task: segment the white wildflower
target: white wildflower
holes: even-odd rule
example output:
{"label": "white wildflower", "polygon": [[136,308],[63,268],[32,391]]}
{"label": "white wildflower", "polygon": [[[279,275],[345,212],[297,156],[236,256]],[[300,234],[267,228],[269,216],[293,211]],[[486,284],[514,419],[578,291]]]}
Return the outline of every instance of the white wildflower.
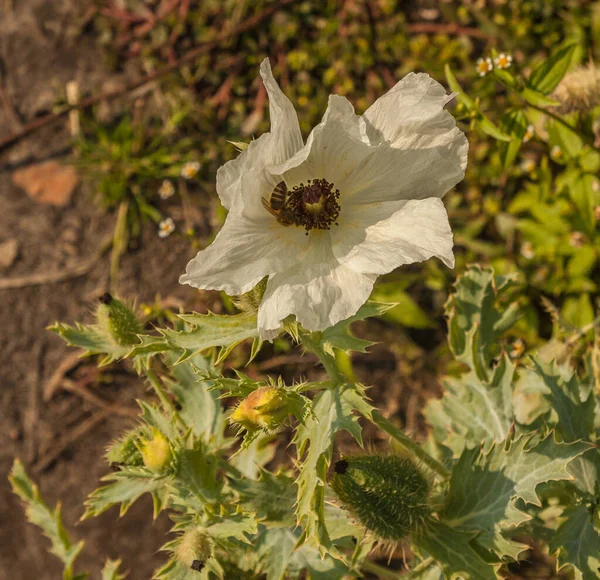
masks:
{"label": "white wildflower", "polygon": [[168,180],[164,180],[161,185],[159,189],[159,195],[161,199],[165,200],[173,196],[175,192],[174,186],[172,182]]}
{"label": "white wildflower", "polygon": [[493,70],[493,66],[491,58],[479,58],[476,63],[476,70],[478,74],[482,77],[489,73]]}
{"label": "white wildflower", "polygon": [[530,158],[526,158],[520,163],[520,167],[523,172],[528,174],[533,172],[534,171],[536,167],[536,163],[534,159]]}
{"label": "white wildflower", "polygon": [[181,170],[181,176],[187,179],[193,179],[197,174],[200,168],[200,163],[196,161],[191,162],[186,162],[183,166]]}
{"label": "white wildflower", "polygon": [[534,258],[535,257],[535,253],[532,242],[526,241],[521,245],[520,252],[521,254],[524,258],[529,260]]}
{"label": "white wildflower", "polygon": [[534,125],[530,124],[529,124],[523,137],[523,142],[527,142],[531,140],[535,135],[535,129]]}
{"label": "white wildflower", "polygon": [[160,222],[159,225],[158,234],[160,238],[166,238],[175,230],[175,226],[174,222],[172,218],[168,217]]}
{"label": "white wildflower", "polygon": [[563,154],[561,147],[557,145],[556,145],[551,148],[550,153],[550,157],[554,160],[558,160],[562,158]]}
{"label": "white wildflower", "polygon": [[499,69],[509,69],[512,64],[513,57],[504,53],[500,53],[494,60],[495,66]]}
{"label": "white wildflower", "polygon": [[410,73],[359,117],[347,99],[333,94],[321,123],[314,128],[304,145],[295,109],[274,80],[268,60],[261,64],[261,73],[270,101],[271,131],[255,140],[234,160],[227,163],[217,171],[217,191],[224,207],[229,210],[226,222],[214,242],[191,261],[180,281],[198,288],[223,290],[231,295],[243,295],[268,276],[267,286],[257,315],[261,338],[270,339],[276,336],[283,320],[293,314],[307,330],[323,330],[354,314],[369,297],[376,277],[404,264],[423,261],[435,255],[451,268],[454,264],[452,233],[441,197],[463,178],[467,159],[468,141],[444,106],[451,99],[442,86],[427,75]]}
{"label": "white wildflower", "polygon": [[579,248],[583,246],[585,241],[585,235],[581,232],[577,231],[573,231],[569,236],[569,244],[574,248]]}

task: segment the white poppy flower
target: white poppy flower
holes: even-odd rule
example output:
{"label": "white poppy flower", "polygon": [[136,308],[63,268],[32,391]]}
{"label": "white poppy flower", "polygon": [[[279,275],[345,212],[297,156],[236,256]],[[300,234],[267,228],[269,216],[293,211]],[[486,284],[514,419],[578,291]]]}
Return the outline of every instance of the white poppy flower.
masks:
{"label": "white poppy flower", "polygon": [[272,74],[268,59],[261,64],[261,73],[270,101],[271,131],[254,140],[236,159],[227,163],[217,171],[217,192],[229,215],[214,242],[191,261],[179,282],[199,288],[223,290],[232,296],[246,293],[265,277],[269,277],[257,317],[261,337],[268,340],[276,336],[284,319],[293,314],[308,331],[323,330],[353,315],[368,298],[377,277],[402,265],[422,261],[436,255],[451,268],[454,264],[452,233],[441,197],[463,178],[467,159],[468,141],[444,106],[451,99],[442,86],[427,75],[410,73],[359,117],[347,99],[333,94],[321,123],[314,128],[304,145],[294,107],[278,86]]}

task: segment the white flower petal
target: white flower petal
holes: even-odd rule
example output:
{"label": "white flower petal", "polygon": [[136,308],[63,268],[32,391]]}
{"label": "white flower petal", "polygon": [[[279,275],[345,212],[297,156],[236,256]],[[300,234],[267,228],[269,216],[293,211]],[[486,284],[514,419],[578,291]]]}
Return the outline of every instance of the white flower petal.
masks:
{"label": "white flower petal", "polygon": [[282,163],[300,150],[303,146],[303,142],[296,113],[292,104],[282,91],[273,77],[269,61],[265,59],[261,65],[260,72],[269,97],[271,131],[252,141],[244,151],[235,159],[222,166],[217,172],[217,191],[223,205],[226,209],[230,210],[235,199],[245,193],[240,186],[240,179],[243,174],[250,169],[262,169],[266,164]]}
{"label": "white flower petal", "polygon": [[303,229],[294,227],[283,228],[266,211],[259,217],[247,215],[235,207],[228,215],[225,224],[211,245],[200,252],[188,263],[185,274],[180,277],[180,283],[203,289],[223,290],[230,295],[239,295],[249,291],[264,277],[294,266],[308,250],[310,245]]}
{"label": "white flower petal", "polygon": [[267,167],[270,172],[285,179],[288,188],[310,179],[323,178],[338,187],[353,171],[358,164],[371,154],[371,150],[366,133],[367,128],[363,119],[355,114],[352,104],[344,97],[331,94],[327,110],[320,124],[313,129],[303,149],[283,164]]}
{"label": "white flower petal", "polygon": [[368,203],[406,199],[424,199],[428,197],[441,197],[464,177],[467,160],[468,142],[464,134],[457,128],[453,116],[442,108],[452,97],[447,95],[443,87],[427,75],[410,73],[365,112],[367,132],[372,144],[380,144],[372,154],[355,167],[344,185],[347,190],[342,194],[352,198],[352,203]]}
{"label": "white flower petal", "polygon": [[319,242],[311,244],[311,251],[305,255],[303,263],[298,266],[276,274],[269,279],[263,300],[258,312],[258,327],[262,338],[270,340],[276,336],[283,320],[293,313],[297,319],[306,329],[313,331],[325,329],[355,314],[368,298],[372,290],[376,276],[361,274],[336,261],[332,254],[328,232],[320,232]]}
{"label": "white flower petal", "polygon": [[426,260],[433,256],[440,258],[448,267],[454,267],[453,238],[446,211],[442,201],[438,197],[422,200],[416,200],[393,202],[356,207],[345,215],[338,228],[332,230],[333,252],[338,261],[351,269],[364,274],[385,274],[402,265]]}

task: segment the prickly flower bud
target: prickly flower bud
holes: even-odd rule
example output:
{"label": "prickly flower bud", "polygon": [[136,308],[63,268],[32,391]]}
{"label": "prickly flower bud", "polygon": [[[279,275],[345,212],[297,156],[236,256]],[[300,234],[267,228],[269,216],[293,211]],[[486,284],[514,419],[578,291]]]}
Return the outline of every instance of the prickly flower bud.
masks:
{"label": "prickly flower bud", "polygon": [[202,528],[195,528],[188,531],[183,535],[175,553],[178,560],[195,571],[200,571],[204,568],[205,562],[212,556],[212,542],[210,537]]}
{"label": "prickly flower bud", "polygon": [[232,297],[233,302],[237,308],[245,312],[257,312],[262,301],[263,296],[265,292],[268,279],[266,276],[250,291],[242,295]]}
{"label": "prickly flower bud", "polygon": [[265,386],[258,389],[249,394],[238,406],[230,417],[231,421],[240,425],[249,431],[260,429],[270,430],[279,427],[289,413],[284,392],[280,388],[269,386]]}
{"label": "prickly flower bud", "polygon": [[119,439],[113,442],[108,449],[106,455],[107,459],[111,465],[139,466],[143,464],[143,459],[137,443],[140,441],[141,434],[139,428],[126,433]]}
{"label": "prickly flower bud", "polygon": [[136,335],[142,333],[142,327],[134,312],[121,301],[113,297],[110,294],[106,293],[100,297],[98,307],[96,313],[98,325],[108,334],[115,343],[121,346],[129,346],[140,343]]}
{"label": "prickly flower bud", "polygon": [[139,447],[142,457],[144,465],[154,473],[161,473],[167,468],[170,463],[172,458],[172,454],[169,442],[165,436],[156,428],[152,428],[152,439],[141,441]]}
{"label": "prickly flower bud", "polygon": [[343,458],[335,464],[335,472],[332,482],[332,487],[345,508],[349,510],[366,528],[372,531],[381,539],[395,541],[405,539],[409,534],[419,531],[425,524],[431,512],[429,501],[429,482],[412,460],[395,456],[375,455],[360,456]]}
{"label": "prickly flower bud", "polygon": [[587,113],[600,104],[600,68],[591,63],[587,66],[579,67],[567,74],[561,81],[554,91],[553,98],[560,102],[560,112],[567,113],[576,111],[584,113]]}

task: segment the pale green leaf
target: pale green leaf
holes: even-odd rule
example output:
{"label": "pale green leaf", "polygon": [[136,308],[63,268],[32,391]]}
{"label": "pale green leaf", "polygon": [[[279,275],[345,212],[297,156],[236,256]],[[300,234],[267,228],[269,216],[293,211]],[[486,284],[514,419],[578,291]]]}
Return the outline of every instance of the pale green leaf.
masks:
{"label": "pale green leaf", "polygon": [[237,315],[219,315],[211,313],[205,315],[199,314],[180,315],[181,319],[194,327],[190,330],[178,331],[167,329],[159,330],[171,345],[184,351],[179,360],[186,360],[210,348],[217,347],[223,347],[228,353],[232,347],[249,338],[254,338],[258,336],[258,332],[256,315],[245,313]]}
{"label": "pale green leaf", "polygon": [[551,434],[539,441],[534,441],[533,437],[513,439],[502,445],[495,444],[488,453],[480,449],[465,450],[453,468],[448,495],[440,516],[448,525],[466,532],[479,533],[477,540],[484,548],[494,551],[500,557],[506,556],[516,559],[522,550],[522,546],[504,537],[506,532],[530,519],[529,515],[519,510],[515,502],[516,498],[535,505],[541,505],[536,492],[537,485],[550,481],[570,480],[571,476],[567,469],[568,464],[591,448],[591,444],[582,441],[570,444],[557,443]]}
{"label": "pale green leaf", "polygon": [[458,93],[457,98],[460,103],[470,110],[475,108],[475,103],[463,90],[458,82],[449,65],[450,64],[446,64],[444,69],[446,78],[449,86],[452,92]]}
{"label": "pale green leaf", "polygon": [[119,568],[121,564],[121,560],[114,560],[108,559],[105,564],[102,570],[101,575],[101,580],[123,580],[126,578],[126,574],[119,571]]}
{"label": "pale green leaf", "polygon": [[557,554],[559,570],[565,567],[572,567],[574,572],[575,580],[585,580],[596,578],[600,575],[600,535],[594,527],[589,508],[583,505],[567,508],[563,515],[568,518],[560,525],[550,543],[550,551]]}
{"label": "pale green leaf", "polygon": [[525,87],[521,92],[521,96],[529,103],[535,106],[540,107],[555,107],[560,105],[560,103],[554,99],[548,97],[543,93],[529,87]]}
{"label": "pale green leaf", "polygon": [[182,492],[181,488],[196,498],[201,506],[218,500],[222,484],[217,476],[217,471],[220,464],[214,455],[207,453],[205,449],[200,448],[198,449],[187,449],[179,451],[177,457],[178,463],[175,478],[175,484]]}
{"label": "pale green leaf", "polygon": [[[440,522],[433,521],[425,527],[425,531],[414,538],[413,542],[422,550],[426,551],[438,564],[443,571],[446,579],[451,580],[458,578],[464,580],[496,580],[496,575],[494,567],[484,561],[470,543],[477,534],[473,532],[463,532],[449,527]],[[436,572],[430,575],[418,575],[414,577],[420,579],[439,578],[439,576]]]}
{"label": "pale green leaf", "polygon": [[13,492],[19,496],[24,503],[27,519],[32,523],[40,528],[49,539],[51,543],[50,551],[58,557],[64,564],[63,580],[73,580],[73,565],[84,545],[83,541],[72,544],[62,522],[60,504],[56,506],[55,510],[51,510],[43,500],[36,485],[28,476],[22,463],[19,459],[15,459],[9,477]]}

